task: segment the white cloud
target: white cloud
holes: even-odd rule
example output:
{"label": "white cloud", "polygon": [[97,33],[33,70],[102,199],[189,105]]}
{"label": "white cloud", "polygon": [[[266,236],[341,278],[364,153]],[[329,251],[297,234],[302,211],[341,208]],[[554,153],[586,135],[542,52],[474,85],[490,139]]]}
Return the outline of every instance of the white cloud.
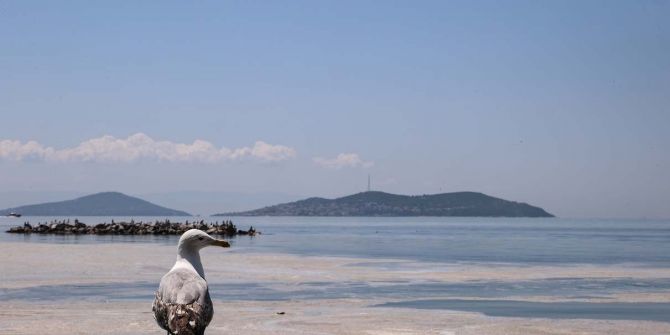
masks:
{"label": "white cloud", "polygon": [[373,166],[375,162],[369,161],[365,161],[361,159],[359,155],[355,153],[340,153],[337,157],[330,159],[318,157],[313,158],[314,163],[318,165],[323,167],[335,169],[363,167],[364,168],[368,168]]}
{"label": "white cloud", "polygon": [[292,148],[286,146],[269,144],[259,140],[251,147],[246,147],[231,149],[224,147],[218,148],[210,142],[202,140],[196,140],[190,144],[155,140],[141,132],[124,139],[106,135],[98,138],[87,140],[72,148],[57,149],[46,147],[35,141],[22,142],[14,140],[0,140],[0,159],[19,161],[33,159],[64,162],[71,161],[118,162],[131,162],[144,159],[160,161],[179,162],[215,162],[248,159],[254,159],[259,161],[272,162],[287,160],[296,156],[296,151]]}
{"label": "white cloud", "polygon": [[292,158],[296,156],[296,151],[292,148],[280,145],[274,145],[261,141],[257,141],[252,148],[247,147],[236,149],[230,153],[230,157],[234,159],[249,156],[257,158],[266,161],[280,161]]}
{"label": "white cloud", "polygon": [[29,141],[25,143],[21,143],[20,141],[10,140],[2,140],[0,143],[0,157],[1,159],[18,161],[28,159],[40,159],[52,154],[54,150],[51,148],[46,148],[37,142],[33,141]]}

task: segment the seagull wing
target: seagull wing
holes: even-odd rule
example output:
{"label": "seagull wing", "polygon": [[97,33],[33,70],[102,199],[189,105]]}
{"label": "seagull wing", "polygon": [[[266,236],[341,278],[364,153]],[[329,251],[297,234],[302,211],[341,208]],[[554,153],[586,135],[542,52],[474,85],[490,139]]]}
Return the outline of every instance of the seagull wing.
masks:
{"label": "seagull wing", "polygon": [[205,329],[211,320],[213,315],[213,309],[212,302],[210,298],[206,281],[195,272],[184,269],[174,269],[166,274],[162,279],[152,307],[156,321],[160,326],[171,334],[188,335],[197,335],[204,334]]}

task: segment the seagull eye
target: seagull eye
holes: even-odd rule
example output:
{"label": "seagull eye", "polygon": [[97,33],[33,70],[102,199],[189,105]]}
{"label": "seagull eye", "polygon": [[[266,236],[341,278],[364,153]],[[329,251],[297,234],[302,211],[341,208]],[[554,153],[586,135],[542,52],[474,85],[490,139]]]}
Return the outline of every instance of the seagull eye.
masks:
{"label": "seagull eye", "polygon": [[197,238],[200,240],[201,240],[205,239],[202,237]]}

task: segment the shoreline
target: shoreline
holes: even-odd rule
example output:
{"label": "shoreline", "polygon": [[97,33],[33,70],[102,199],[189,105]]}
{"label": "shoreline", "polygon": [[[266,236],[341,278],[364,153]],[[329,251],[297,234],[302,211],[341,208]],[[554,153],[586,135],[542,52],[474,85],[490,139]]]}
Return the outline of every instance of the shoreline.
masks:
{"label": "shoreline", "polygon": [[[563,335],[579,333],[598,334],[634,334],[647,335],[669,333],[670,324],[662,322],[567,319],[561,320],[550,319],[493,317],[467,312],[405,309],[401,308],[370,308],[366,303],[354,299],[344,300],[292,301],[276,302],[227,302],[214,299],[214,318],[208,328],[208,333],[215,334],[264,335],[278,334],[297,335],[317,334],[360,335],[471,335],[479,334],[494,335],[508,334],[513,335],[543,335],[550,334]],[[66,305],[58,304],[29,305],[9,303],[0,314],[0,326],[5,334],[17,335],[42,333],[47,327],[50,334],[88,334],[93,330],[100,334],[165,334],[154,322],[149,304],[142,302],[111,302],[102,304],[96,303],[79,302]]]}
{"label": "shoreline", "polygon": [[[664,289],[670,281],[670,269],[616,265],[528,266],[474,264],[440,264],[403,260],[240,252],[233,250],[203,249],[202,257],[215,306],[215,315],[209,333],[260,334],[477,334],[563,334],[581,332],[596,334],[647,334],[670,333],[670,322],[633,320],[553,319],[530,317],[494,317],[476,312],[375,306],[406,301],[436,299],[465,299],[472,302],[491,300],[484,293],[502,291],[495,300],[554,303],[654,303],[670,301],[670,289]],[[142,333],[161,334],[150,312],[151,297],[162,275],[172,266],[175,256],[175,246],[135,243],[95,244],[59,244],[7,242],[0,244],[0,264],[4,265],[0,278],[0,300],[8,307],[0,311],[0,328],[11,334],[32,334],[47,326],[55,334],[90,333],[91,329],[104,333],[129,334]],[[576,283],[587,286],[622,281],[621,288],[603,288],[594,296],[581,296],[563,293]],[[636,285],[658,285],[659,289],[629,288]],[[554,289],[543,293],[546,282]],[[556,281],[564,288],[555,289]]]}

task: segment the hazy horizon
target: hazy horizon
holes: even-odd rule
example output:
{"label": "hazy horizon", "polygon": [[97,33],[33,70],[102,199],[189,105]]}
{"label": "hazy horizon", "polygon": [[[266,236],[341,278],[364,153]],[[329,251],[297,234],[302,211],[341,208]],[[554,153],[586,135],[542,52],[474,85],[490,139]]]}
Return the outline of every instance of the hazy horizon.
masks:
{"label": "hazy horizon", "polygon": [[179,201],[200,211],[216,206],[217,199],[198,198],[195,194],[229,194],[229,203],[235,208],[293,197],[336,197],[365,190],[370,173],[374,190],[403,194],[428,194],[461,191],[474,191],[538,206],[559,217],[598,218],[670,218],[670,154],[666,147],[670,144],[670,1],[577,1],[543,2],[510,1],[328,2],[292,1],[277,3],[221,2],[23,2],[4,2],[0,7],[3,52],[0,56],[0,191],[0,207],[16,201],[114,190],[150,200]]}

